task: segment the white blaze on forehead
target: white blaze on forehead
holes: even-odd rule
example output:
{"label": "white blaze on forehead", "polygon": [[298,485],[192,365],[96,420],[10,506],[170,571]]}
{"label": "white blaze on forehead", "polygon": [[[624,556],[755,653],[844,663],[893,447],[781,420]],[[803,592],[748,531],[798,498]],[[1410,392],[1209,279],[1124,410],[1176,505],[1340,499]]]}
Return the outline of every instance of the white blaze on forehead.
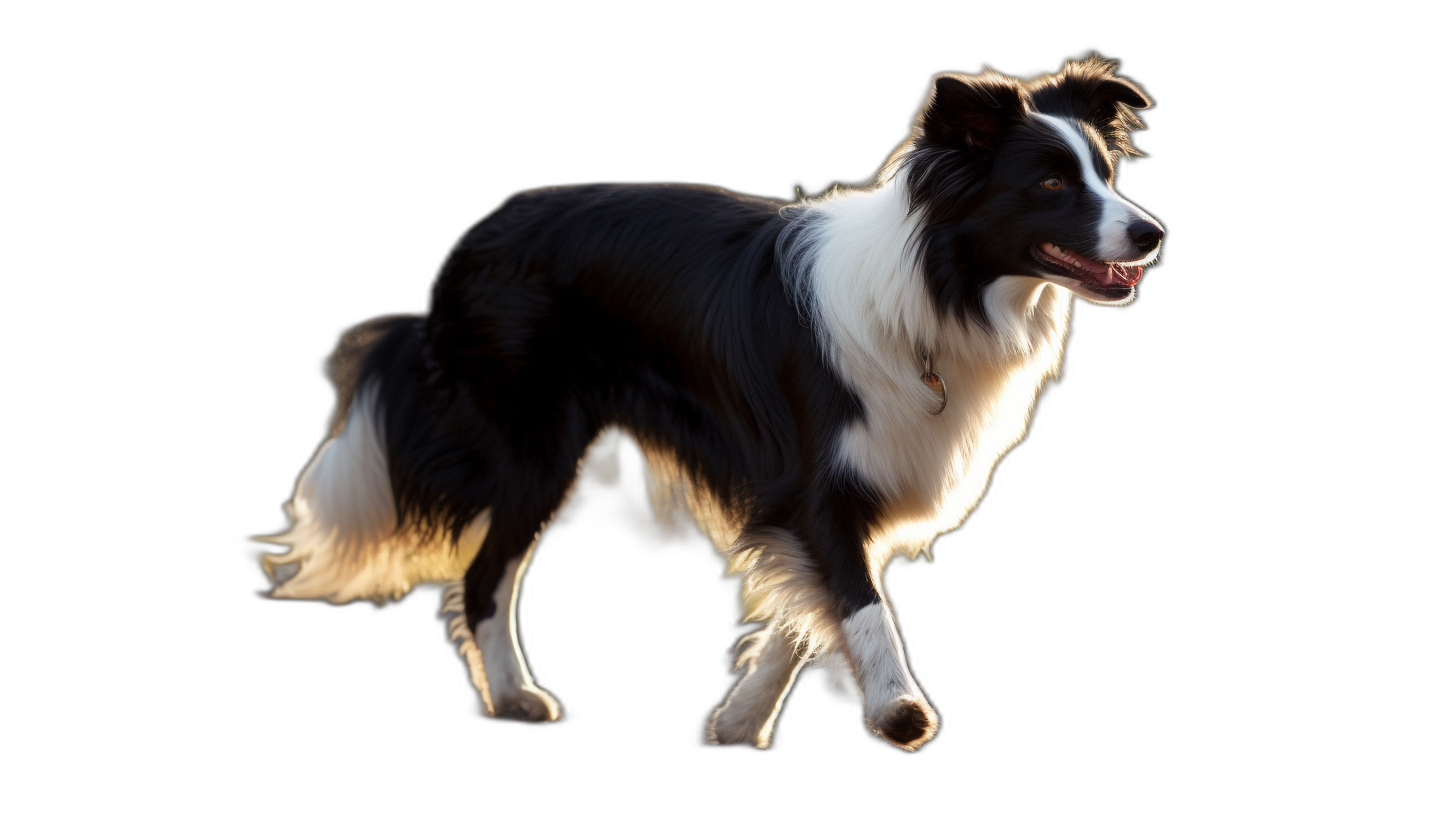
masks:
{"label": "white blaze on forehead", "polygon": [[1098,227],[1099,241],[1095,260],[1107,261],[1118,260],[1133,260],[1142,254],[1128,234],[1128,226],[1139,220],[1158,223],[1139,208],[1116,193],[1096,170],[1090,147],[1078,124],[1066,119],[1037,113],[1033,114],[1055,129],[1078,159],[1084,184],[1099,200],[1102,210]]}

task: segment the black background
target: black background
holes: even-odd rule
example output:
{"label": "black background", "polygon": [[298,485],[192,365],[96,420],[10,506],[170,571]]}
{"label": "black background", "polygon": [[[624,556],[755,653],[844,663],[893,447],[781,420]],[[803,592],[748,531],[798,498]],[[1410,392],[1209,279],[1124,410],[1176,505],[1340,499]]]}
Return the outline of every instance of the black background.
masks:
{"label": "black background", "polygon": [[[1278,529],[1261,519],[1262,495],[1242,494],[1233,467],[1278,477],[1278,456],[1250,462],[1230,430],[1246,407],[1228,396],[1253,373],[1238,338],[1254,330],[1215,253],[1246,194],[1230,143],[1228,49],[1187,47],[1120,24],[1063,32],[978,30],[975,17],[911,16],[866,21],[860,31],[729,35],[707,29],[586,42],[492,28],[476,41],[447,24],[420,35],[344,25],[259,32],[220,55],[195,51],[200,76],[175,80],[183,228],[195,237],[174,288],[198,307],[173,318],[194,412],[178,419],[188,555],[167,566],[165,600],[190,612],[162,620],[184,667],[152,678],[220,760],[242,775],[280,745],[320,762],[444,755],[513,775],[556,764],[663,774],[678,766],[746,765],[761,769],[878,768],[907,776],[951,771],[967,785],[1013,771],[1058,777],[1089,768],[1114,774],[1179,774],[1221,757],[1273,695],[1289,695],[1277,676],[1290,648],[1278,628],[1298,628],[1266,592],[1279,568],[1261,548]],[[1167,227],[1165,254],[1124,310],[1077,303],[1063,380],[1044,395],[1027,440],[1003,460],[978,511],[933,548],[933,561],[897,562],[886,576],[914,674],[943,719],[941,734],[917,756],[903,756],[865,734],[858,702],[829,690],[823,672],[804,672],[784,708],[772,754],[700,747],[704,719],[731,687],[727,653],[739,636],[732,585],[704,544],[651,545],[614,521],[611,496],[544,542],[520,600],[520,636],[538,683],[561,699],[569,720],[552,727],[508,727],[477,717],[463,668],[446,642],[432,591],[387,608],[268,601],[245,536],[282,530],[294,480],[323,438],[333,399],[321,367],[343,329],[386,313],[422,311],[435,268],[459,233],[517,189],[593,181],[691,181],[779,199],[867,181],[903,137],[933,73],[983,67],[1031,77],[1091,49],[1116,59],[1156,102],[1135,142],[1147,155],[1121,168],[1117,189]],[[928,31],[896,39],[909,24]]]}

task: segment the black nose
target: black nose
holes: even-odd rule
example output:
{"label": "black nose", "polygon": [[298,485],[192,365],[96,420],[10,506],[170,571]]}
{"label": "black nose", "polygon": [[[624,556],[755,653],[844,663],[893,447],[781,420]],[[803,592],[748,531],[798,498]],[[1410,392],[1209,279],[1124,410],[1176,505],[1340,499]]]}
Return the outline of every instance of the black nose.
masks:
{"label": "black nose", "polygon": [[1144,220],[1140,220],[1129,226],[1128,233],[1131,240],[1142,252],[1149,252],[1159,245],[1164,235],[1163,230],[1155,223]]}

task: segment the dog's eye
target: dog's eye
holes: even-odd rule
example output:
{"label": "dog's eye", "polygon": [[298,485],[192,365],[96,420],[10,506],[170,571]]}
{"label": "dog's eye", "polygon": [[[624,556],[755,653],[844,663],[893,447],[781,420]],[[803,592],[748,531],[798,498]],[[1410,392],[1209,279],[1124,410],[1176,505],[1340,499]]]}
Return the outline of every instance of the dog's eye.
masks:
{"label": "dog's eye", "polygon": [[1041,186],[1048,190],[1057,191],[1061,189],[1063,185],[1062,178],[1058,175],[1052,175],[1041,182]]}

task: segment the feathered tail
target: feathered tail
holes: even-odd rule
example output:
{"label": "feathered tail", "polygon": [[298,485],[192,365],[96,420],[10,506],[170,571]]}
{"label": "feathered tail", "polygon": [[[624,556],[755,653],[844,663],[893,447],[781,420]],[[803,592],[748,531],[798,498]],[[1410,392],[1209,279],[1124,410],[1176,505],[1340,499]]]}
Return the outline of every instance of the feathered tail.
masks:
{"label": "feathered tail", "polygon": [[[408,524],[401,519],[391,478],[390,461],[384,421],[389,411],[412,412],[420,402],[417,395],[400,393],[410,378],[380,375],[409,363],[400,357],[419,353],[421,317],[385,317],[347,331],[328,363],[328,372],[340,399],[330,432],[299,476],[292,498],[285,506],[291,525],[285,532],[256,540],[287,546],[287,552],[263,554],[262,567],[274,583],[272,598],[319,598],[338,604],[366,598],[379,602],[400,598],[419,582],[446,582],[460,579],[481,545],[488,523],[488,513],[481,511],[456,539],[437,525]],[[428,417],[409,417],[410,421],[427,422]]]}

